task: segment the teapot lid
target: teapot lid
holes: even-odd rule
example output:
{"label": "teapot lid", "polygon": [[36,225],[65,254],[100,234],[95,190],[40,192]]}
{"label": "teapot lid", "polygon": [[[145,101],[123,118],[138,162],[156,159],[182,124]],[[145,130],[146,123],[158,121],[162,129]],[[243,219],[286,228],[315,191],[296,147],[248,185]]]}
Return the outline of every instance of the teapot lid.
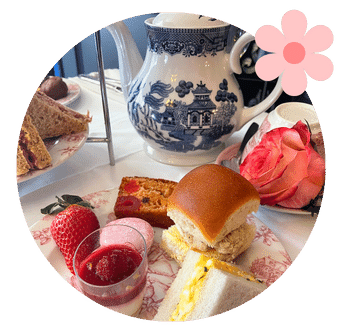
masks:
{"label": "teapot lid", "polygon": [[170,28],[205,28],[220,27],[229,25],[228,23],[205,16],[196,14],[182,13],[160,13],[152,20],[152,25],[161,27]]}

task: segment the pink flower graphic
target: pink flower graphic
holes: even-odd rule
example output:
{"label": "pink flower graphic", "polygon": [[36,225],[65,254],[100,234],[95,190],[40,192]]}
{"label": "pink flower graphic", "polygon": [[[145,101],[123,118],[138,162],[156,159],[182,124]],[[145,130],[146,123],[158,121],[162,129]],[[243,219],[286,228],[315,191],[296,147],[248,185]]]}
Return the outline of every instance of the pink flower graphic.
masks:
{"label": "pink flower graphic", "polygon": [[292,10],[284,14],[282,21],[282,27],[283,33],[273,26],[267,25],[263,26],[256,31],[255,39],[258,46],[262,49],[271,53],[264,56],[259,59],[256,64],[256,73],[262,80],[269,81],[274,79],[282,74],[281,81],[282,87],[287,94],[293,96],[299,95],[303,93],[307,86],[307,80],[306,73],[312,78],[316,80],[321,81],[328,79],[331,75],[333,71],[333,64],[329,58],[315,52],[320,52],[329,48],[333,41],[333,35],[331,31],[328,27],[321,25],[313,27],[305,34],[307,27],[307,21],[305,15],[301,12],[296,10]]}

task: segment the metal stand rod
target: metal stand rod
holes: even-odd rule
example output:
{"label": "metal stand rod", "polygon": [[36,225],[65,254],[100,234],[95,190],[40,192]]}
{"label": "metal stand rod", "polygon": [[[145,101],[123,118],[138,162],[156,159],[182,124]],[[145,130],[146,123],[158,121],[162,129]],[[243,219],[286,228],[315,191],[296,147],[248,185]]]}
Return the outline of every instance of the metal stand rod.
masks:
{"label": "metal stand rod", "polygon": [[111,127],[110,123],[108,103],[106,87],[104,75],[104,70],[102,52],[101,46],[100,31],[96,31],[95,34],[95,41],[97,52],[97,57],[99,77],[103,109],[105,125],[106,133],[106,138],[88,138],[87,141],[90,142],[107,142],[108,148],[109,157],[110,165],[113,166],[115,165],[114,152],[112,138]]}

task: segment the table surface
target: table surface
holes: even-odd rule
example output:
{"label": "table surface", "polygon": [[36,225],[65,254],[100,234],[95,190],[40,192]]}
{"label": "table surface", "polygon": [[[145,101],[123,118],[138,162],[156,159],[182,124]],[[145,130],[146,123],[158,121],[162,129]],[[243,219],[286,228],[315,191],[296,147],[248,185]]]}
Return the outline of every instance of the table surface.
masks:
{"label": "table surface", "polygon": [[[80,150],[59,166],[37,177],[18,184],[20,199],[24,215],[29,227],[42,218],[40,209],[53,202],[56,195],[75,194],[82,196],[96,191],[118,187],[123,176],[143,176],[168,179],[178,181],[189,171],[195,167],[183,167],[166,165],[155,161],[146,155],[143,149],[143,140],[136,132],[129,120],[125,103],[122,95],[107,88],[108,101],[115,159],[115,165],[110,167],[107,143],[94,143],[86,142]],[[316,218],[309,215],[300,215],[276,212],[260,207],[259,211],[255,214],[263,223],[269,227],[280,241],[293,261],[304,246],[314,226]],[[82,80],[78,78],[68,78],[67,81],[74,82],[80,85],[81,91],[79,98],[70,105],[72,109],[85,114],[88,110],[93,118],[89,128],[89,137],[105,137],[105,129],[101,95],[99,86]],[[227,142],[227,146],[240,142],[250,123],[231,136]],[[266,114],[261,114],[254,121],[261,123]],[[112,69],[109,74],[113,76],[118,76],[118,71]]]}

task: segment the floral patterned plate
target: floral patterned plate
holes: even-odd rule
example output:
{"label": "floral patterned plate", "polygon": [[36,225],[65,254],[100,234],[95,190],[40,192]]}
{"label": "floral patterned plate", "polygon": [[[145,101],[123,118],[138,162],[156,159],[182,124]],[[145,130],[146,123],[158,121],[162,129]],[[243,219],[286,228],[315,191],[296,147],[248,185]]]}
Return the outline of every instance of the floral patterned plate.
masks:
{"label": "floral patterned plate", "polygon": [[87,130],[79,133],[68,135],[61,136],[57,138],[53,138],[44,140],[44,142],[50,155],[51,155],[52,161],[50,166],[44,169],[40,170],[35,170],[29,171],[26,175],[17,176],[17,183],[20,183],[26,181],[43,174],[49,171],[58,166],[64,162],[77,152],[83,146],[86,141],[88,137],[89,131],[89,127]]}
{"label": "floral patterned plate", "polygon": [[[264,225],[254,215],[249,215],[247,222],[256,226],[257,232],[250,248],[236,259],[236,263],[253,273],[256,277],[264,281],[269,286],[279,278],[291,264],[291,259],[280,242],[269,228]],[[148,266],[147,287],[142,307],[138,316],[140,318],[151,320],[155,315],[160,304],[164,297],[166,292],[175,278],[179,269],[178,265],[174,260],[170,259],[164,251],[160,248],[160,243],[163,229],[158,228],[154,228],[155,233],[154,240],[148,256],[149,268]],[[51,236],[49,227],[53,219],[52,215],[46,215],[39,221],[34,224],[30,229],[31,233],[40,249],[50,263],[62,277],[76,288],[75,277],[70,273],[65,264],[64,259]],[[82,196],[84,200],[88,201],[95,207],[94,211],[98,218],[101,226],[105,225],[109,222],[115,219],[113,211],[113,207],[117,197],[118,188],[113,188]]]}

